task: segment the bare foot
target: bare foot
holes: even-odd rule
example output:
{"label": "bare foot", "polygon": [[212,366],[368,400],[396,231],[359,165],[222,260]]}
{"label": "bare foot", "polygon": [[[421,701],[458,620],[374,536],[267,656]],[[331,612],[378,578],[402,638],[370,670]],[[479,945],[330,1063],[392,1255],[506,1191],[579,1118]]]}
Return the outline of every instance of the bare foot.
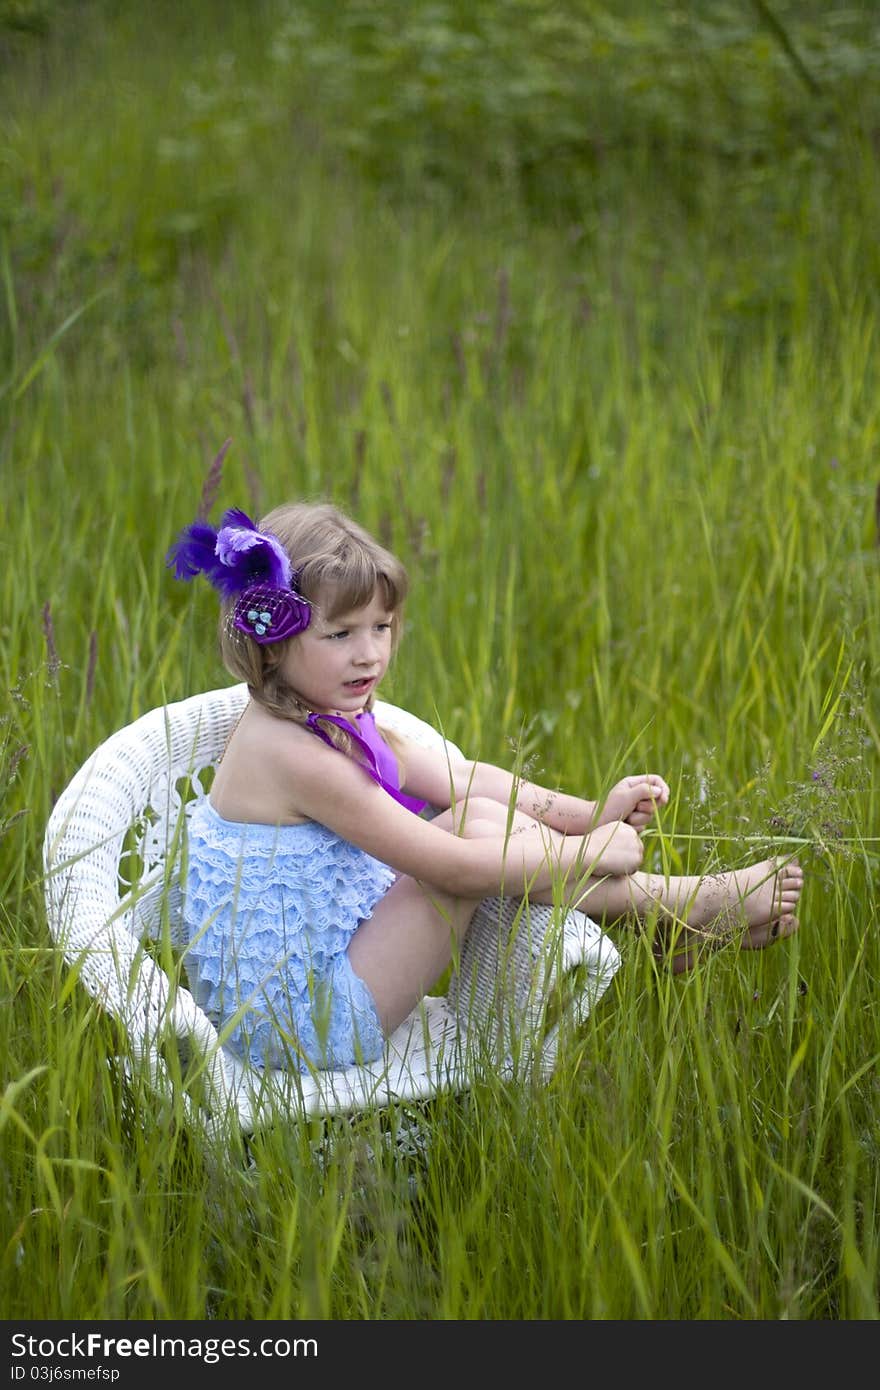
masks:
{"label": "bare foot", "polygon": [[794,934],[799,927],[796,911],[803,885],[803,872],[798,862],[781,859],[762,860],[742,869],[701,876],[665,876],[641,872],[592,880],[575,905],[587,913],[615,921],[634,916],[640,922],[656,917],[659,933],[655,951],[664,958],[672,954],[675,974],[694,965],[698,952],[735,940],[742,949],[758,950]]}
{"label": "bare foot", "polygon": [[738,927],[746,926],[748,935],[756,931],[755,945],[769,943],[760,939],[762,927],[784,917],[793,916],[803,887],[803,872],[796,860],[767,859],[738,870],[692,878],[671,879],[660,903],[685,921],[692,930],[705,932],[713,936],[727,936]]}
{"label": "bare foot", "polygon": [[692,968],[701,950],[735,940],[740,949],[759,950],[794,934],[799,926],[796,910],[803,886],[803,871],[797,861],[771,859],[758,862],[744,869],[695,878],[662,879],[662,893],[652,892],[652,899],[682,924],[674,946],[685,948],[672,958],[674,974]]}

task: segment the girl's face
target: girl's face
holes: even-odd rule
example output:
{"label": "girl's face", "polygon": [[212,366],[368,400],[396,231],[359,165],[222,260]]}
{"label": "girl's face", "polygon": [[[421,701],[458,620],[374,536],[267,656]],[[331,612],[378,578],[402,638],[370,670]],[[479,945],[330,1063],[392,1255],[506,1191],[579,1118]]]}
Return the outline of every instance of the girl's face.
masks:
{"label": "girl's face", "polygon": [[312,709],[320,713],[353,714],[360,711],[385,674],[391,655],[392,613],[386,606],[381,593],[377,588],[369,604],[326,621],[314,608],[310,626],[291,641],[281,664],[282,677]]}

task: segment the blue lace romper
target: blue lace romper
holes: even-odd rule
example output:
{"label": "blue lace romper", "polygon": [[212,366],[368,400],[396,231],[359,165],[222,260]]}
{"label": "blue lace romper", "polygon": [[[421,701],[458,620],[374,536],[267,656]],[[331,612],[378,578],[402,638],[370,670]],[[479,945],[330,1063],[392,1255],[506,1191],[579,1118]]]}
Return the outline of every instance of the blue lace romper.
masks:
{"label": "blue lace romper", "polygon": [[[189,820],[184,912],[188,939],[185,963],[190,988],[197,1003],[218,1026],[223,1043],[251,1066],[293,1069],[338,1068],[375,1060],[382,1054],[384,1039],[372,993],[350,965],[347,950],[351,937],[395,881],[395,871],[317,822],[279,826],[225,821],[206,797],[196,804]],[[398,791],[395,758],[376,730],[371,714],[359,715],[357,729],[335,717],[326,720],[344,725],[361,749],[366,770],[397,799],[416,812],[423,806]],[[330,742],[316,721],[313,730]]]}

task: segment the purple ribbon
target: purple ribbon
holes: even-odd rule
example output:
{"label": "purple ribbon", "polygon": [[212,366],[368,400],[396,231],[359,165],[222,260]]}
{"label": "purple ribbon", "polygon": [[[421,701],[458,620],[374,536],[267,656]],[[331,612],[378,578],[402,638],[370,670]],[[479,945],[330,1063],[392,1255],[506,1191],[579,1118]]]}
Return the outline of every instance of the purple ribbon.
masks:
{"label": "purple ribbon", "polygon": [[307,717],[307,725],[329,746],[336,747],[329,735],[321,726],[322,722],[332,723],[347,733],[358,747],[363,756],[363,765],[368,774],[398,802],[417,815],[427,803],[400,792],[396,760],[392,751],[384,740],[376,727],[373,714],[366,711],[357,717],[361,720],[364,734],[360,733],[348,720],[339,716],[311,713]]}

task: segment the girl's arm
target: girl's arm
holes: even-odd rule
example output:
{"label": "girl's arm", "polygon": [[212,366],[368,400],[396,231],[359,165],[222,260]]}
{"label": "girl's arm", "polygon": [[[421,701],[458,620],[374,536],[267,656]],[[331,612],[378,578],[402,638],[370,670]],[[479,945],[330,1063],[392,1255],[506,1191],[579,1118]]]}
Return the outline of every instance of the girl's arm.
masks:
{"label": "girl's arm", "polygon": [[549,789],[488,763],[464,759],[453,761],[442,751],[424,748],[407,741],[405,752],[405,790],[441,808],[460,803],[472,796],[484,796],[522,811],[537,821],[565,834],[584,835],[604,824],[623,819],[641,830],[650,820],[656,806],[667,804],[670,790],[662,778],[654,774],[624,778],[613,787],[602,805],[567,793]]}
{"label": "girl's arm", "polygon": [[616,875],[634,872],[642,861],[643,845],[634,829],[618,822],[599,828],[589,835],[574,835],[552,843],[540,833],[508,837],[494,833],[469,839],[453,834],[399,806],[354,760],[312,738],[276,746],[276,771],[288,780],[297,812],[314,819],[402,873],[460,897],[482,898],[504,891],[522,893],[526,887],[537,890],[551,889],[560,874],[572,879],[572,887],[600,873]]}

